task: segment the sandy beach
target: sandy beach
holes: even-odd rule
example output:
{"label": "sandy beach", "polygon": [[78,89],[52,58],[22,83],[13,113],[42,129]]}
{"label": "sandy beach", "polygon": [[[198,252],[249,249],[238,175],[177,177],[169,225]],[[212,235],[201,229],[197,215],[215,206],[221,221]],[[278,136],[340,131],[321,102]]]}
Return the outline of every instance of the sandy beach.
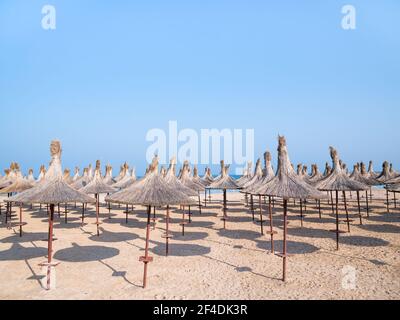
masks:
{"label": "sandy beach", "polygon": [[[400,209],[393,209],[388,215],[384,204],[385,194],[383,190],[374,190],[370,218],[361,226],[358,219],[355,193],[350,200],[351,233],[342,235],[340,251],[336,251],[335,234],[328,231],[335,228],[335,220],[327,203],[323,203],[323,216],[320,220],[313,200],[308,203],[303,229],[300,224],[299,207],[290,202],[289,211],[289,235],[288,251],[293,254],[288,263],[288,283],[282,283],[282,259],[270,253],[270,236],[260,234],[260,225],[257,221],[253,222],[251,211],[245,206],[244,195],[237,193],[229,193],[227,230],[223,230],[221,204],[222,194],[214,195],[212,203],[202,208],[201,216],[196,208],[192,208],[193,220],[186,228],[184,237],[180,225],[183,213],[175,207],[172,213],[170,256],[165,258],[165,240],[161,237],[165,229],[165,210],[158,210],[155,229],[151,233],[151,254],[155,261],[149,265],[148,289],[142,289],[143,265],[139,260],[144,248],[146,213],[144,207],[136,207],[129,215],[129,224],[125,223],[124,207],[113,206],[110,220],[106,206],[101,206],[101,235],[97,238],[94,207],[89,206],[85,226],[81,227],[81,208],[68,207],[68,224],[64,220],[64,207],[61,208],[61,218],[56,213],[54,252],[54,259],[61,263],[56,268],[56,289],[49,291],[44,290],[39,281],[45,274],[39,264],[44,261],[47,253],[47,212],[44,208],[24,206],[24,235],[20,238],[17,226],[9,230],[5,223],[4,204],[0,218],[0,299],[66,299],[70,300],[91,299],[207,299],[215,300],[244,299],[400,299]],[[282,208],[277,202],[274,212],[274,224],[278,232],[275,244],[277,252],[282,249]],[[345,286],[346,270],[355,270],[355,287]],[[268,227],[268,215],[264,207],[264,218]],[[341,229],[346,231],[347,225],[342,222]],[[16,215],[12,222],[18,222]],[[342,219],[345,217],[341,206]]]}

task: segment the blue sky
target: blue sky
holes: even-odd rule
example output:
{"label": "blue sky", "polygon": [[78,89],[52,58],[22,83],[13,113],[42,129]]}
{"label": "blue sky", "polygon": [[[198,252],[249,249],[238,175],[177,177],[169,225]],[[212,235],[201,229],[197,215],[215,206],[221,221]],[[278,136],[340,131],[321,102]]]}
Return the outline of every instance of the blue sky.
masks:
{"label": "blue sky", "polygon": [[[10,161],[19,161],[25,170],[48,162],[48,143],[53,138],[62,139],[64,167],[83,166],[98,159],[116,166],[126,160],[142,172],[145,166],[145,152],[150,143],[145,140],[146,132],[153,128],[167,129],[169,120],[177,120],[180,129],[222,128],[254,128],[256,157],[269,148],[275,156],[278,133],[286,135],[292,162],[323,163],[329,159],[328,146],[335,145],[346,163],[373,159],[377,170],[383,160],[388,159],[399,167],[400,157],[398,121],[400,114],[400,3],[396,0],[306,1],[290,0],[276,1],[254,0],[152,1],[2,0],[0,4],[0,81],[1,147],[0,168],[8,166]],[[357,30],[346,31],[341,28],[341,7],[351,3],[357,10]],[[57,11],[57,30],[46,31],[41,28],[41,8],[47,4],[54,5]]]}

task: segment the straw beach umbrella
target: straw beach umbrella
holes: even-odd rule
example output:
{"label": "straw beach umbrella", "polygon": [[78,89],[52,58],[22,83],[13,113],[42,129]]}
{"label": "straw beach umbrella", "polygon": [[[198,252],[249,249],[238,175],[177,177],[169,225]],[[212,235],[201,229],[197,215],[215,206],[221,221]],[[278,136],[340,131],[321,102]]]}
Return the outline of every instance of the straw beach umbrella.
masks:
{"label": "straw beach umbrella", "polygon": [[137,180],[136,175],[134,167],[130,173],[129,168],[129,167],[127,163],[125,163],[124,166],[123,177],[116,182],[117,183],[112,184],[112,188],[113,187],[117,189],[124,189],[130,186],[136,182]]}
{"label": "straw beach umbrella", "polygon": [[91,180],[89,176],[89,169],[84,167],[83,176],[81,177],[70,185],[77,190],[79,190],[84,187],[88,184],[89,184]]}
{"label": "straw beach umbrella", "polygon": [[248,182],[252,177],[252,163],[253,162],[249,161],[246,168],[244,169],[242,177],[236,180],[236,183],[240,186],[242,186]]}
{"label": "straw beach umbrella", "polygon": [[[367,171],[366,173],[366,168],[365,164],[362,162],[358,165],[354,165],[352,174],[349,177],[369,187],[370,193],[372,197],[372,186],[379,185],[380,183],[373,178],[368,176]],[[368,190],[365,190],[365,195],[367,211],[367,217],[369,217],[369,213]]]}
{"label": "straw beach umbrella", "polygon": [[75,167],[75,170],[74,175],[72,179],[72,183],[73,183],[80,179],[80,171],[79,167]]}
{"label": "straw beach umbrella", "polygon": [[[16,177],[14,181],[9,185],[6,188],[0,189],[0,194],[7,194],[9,198],[13,193],[20,193],[24,191],[33,188],[34,184],[23,178],[21,171],[19,170],[19,166],[17,163],[15,168],[16,172]],[[22,219],[22,213],[23,209],[22,206],[22,202],[19,205],[19,223],[15,224],[16,227],[19,227],[19,232],[21,238],[22,236],[22,228],[25,224]],[[7,204],[6,219],[6,223],[11,222],[12,216],[12,202],[8,200]]]}
{"label": "straw beach umbrella", "polygon": [[[205,190],[205,186],[202,183],[193,181],[190,176],[190,171],[189,162],[185,160],[180,177],[180,182],[185,186],[197,192],[199,211],[201,215],[201,205],[200,192],[202,192]],[[191,214],[190,206],[189,207],[189,218]]]}
{"label": "straw beach umbrella", "polygon": [[106,167],[106,171],[105,175],[103,179],[103,183],[107,184],[108,185],[112,185],[114,182],[112,174],[112,167],[111,165],[107,165]]}
{"label": "straw beach umbrella", "polygon": [[375,179],[382,184],[386,184],[387,182],[388,181],[396,177],[390,172],[390,166],[388,162],[387,161],[383,161],[385,162],[382,165],[382,171]]}
{"label": "straw beach umbrella", "polygon": [[[275,177],[275,173],[274,173],[271,161],[272,160],[271,153],[267,151],[264,154],[265,168],[264,166],[262,177],[260,180],[246,188],[246,189],[243,191],[252,195],[254,194],[259,197],[260,219],[261,230],[261,234],[264,234],[263,226],[263,222],[262,205],[261,200],[262,194],[257,194],[255,191],[267,184]],[[271,236],[271,251],[274,252],[273,237],[276,233],[273,229],[272,210],[272,198],[273,197],[269,196],[269,209],[270,225],[270,229],[269,233]],[[254,219],[254,210],[253,212],[253,221]]]}
{"label": "straw beach umbrella", "polygon": [[43,165],[41,165],[38,178],[37,177],[37,182],[40,182],[44,180],[46,175],[46,167]]}
{"label": "straw beach umbrella", "polygon": [[69,169],[65,169],[64,172],[64,173],[63,177],[65,182],[69,184],[72,184],[73,183],[73,179],[70,174],[70,170]]}
{"label": "straw beach umbrella", "polygon": [[[164,178],[170,187],[181,192],[190,197],[196,197],[198,196],[198,192],[184,185],[176,176],[176,158],[174,157],[170,160],[170,164],[166,174]],[[182,227],[182,235],[186,234],[185,233],[185,225],[187,225],[187,222],[185,220],[185,211],[183,207],[182,223],[180,224]],[[191,222],[190,218],[190,214],[189,217],[189,223]]]}
{"label": "straw beach umbrella", "polygon": [[47,289],[51,289],[50,282],[50,276],[51,268],[59,264],[52,262],[53,247],[52,249],[53,238],[54,208],[56,204],[73,202],[88,203],[96,202],[92,198],[76,190],[70,186],[64,181],[61,166],[61,145],[59,141],[53,141],[50,147],[50,151],[52,159],[50,167],[48,171],[50,174],[48,179],[43,183],[39,184],[34,187],[15,196],[10,198],[8,201],[22,203],[38,203],[50,205],[49,224],[48,249],[48,261],[40,265],[47,267]]}
{"label": "straw beach umbrella", "polygon": [[[394,196],[394,207],[396,210],[397,206],[397,202],[395,194],[400,193],[400,184],[394,184],[396,185],[390,184],[392,185],[386,185],[385,188],[387,192],[388,195],[390,191],[391,192],[392,192]],[[387,211],[389,212],[390,210],[389,197],[387,197]]]}
{"label": "straw beach umbrella", "polygon": [[5,169],[4,172],[6,174],[0,182],[0,189],[2,189],[8,186],[13,183],[16,177],[14,164],[13,162],[10,166],[10,169]]}
{"label": "straw beach umbrella", "polygon": [[[144,268],[143,287],[146,288],[147,284],[147,270],[148,264],[152,262],[153,258],[149,256],[150,224],[152,207],[167,207],[167,225],[169,222],[169,206],[176,205],[191,205],[194,203],[192,199],[185,194],[171,187],[166,181],[158,172],[158,158],[155,157],[146,176],[130,187],[124,190],[118,192],[106,198],[106,201],[129,204],[132,205],[141,205],[147,207],[147,219],[146,238],[145,255],[139,259],[144,263]],[[168,228],[168,224],[167,227],[167,233],[169,233]]]}
{"label": "straw beach umbrella", "polygon": [[369,177],[374,178],[374,179],[378,177],[379,175],[378,173],[374,172],[373,161],[369,161],[368,172]]}
{"label": "straw beach umbrella", "polygon": [[282,136],[277,137],[279,141],[278,154],[278,169],[275,177],[268,183],[259,188],[256,192],[259,194],[264,194],[270,196],[278,197],[283,199],[284,215],[284,237],[283,252],[277,255],[283,258],[283,281],[286,281],[287,257],[288,259],[287,244],[287,226],[288,222],[287,211],[287,204],[289,199],[308,199],[312,198],[316,199],[323,198],[324,194],[300,179],[291,166],[286,143],[286,139]]}
{"label": "straw beach umbrella", "polygon": [[[207,186],[208,186],[215,181],[212,175],[211,168],[207,167],[206,169],[205,167],[205,174],[203,175],[202,180],[206,185]],[[211,190],[210,190],[206,188],[205,191],[205,205],[207,205],[207,189],[209,192],[209,202],[211,202]]]}
{"label": "straw beach umbrella", "polygon": [[310,176],[308,176],[308,175],[304,177],[304,180],[311,185],[314,185],[323,179],[323,174],[319,171],[318,166],[317,164],[312,164],[312,171]]}
{"label": "straw beach umbrella", "polygon": [[224,224],[224,229],[226,228],[227,212],[227,190],[237,190],[241,188],[237,185],[237,184],[229,175],[229,166],[225,166],[225,163],[223,159],[221,162],[221,174],[219,179],[217,179],[211,184],[206,188],[210,189],[214,189],[223,190],[223,216],[222,220]]}
{"label": "straw beach umbrella", "polygon": [[349,177],[347,175],[343,170],[339,163],[339,156],[337,150],[330,146],[330,153],[332,160],[333,164],[333,168],[331,174],[319,182],[316,186],[319,190],[331,192],[331,198],[334,191],[336,195],[336,211],[333,207],[334,205],[332,200],[332,205],[333,213],[335,210],[336,216],[336,230],[331,231],[336,233],[337,250],[339,250],[339,235],[344,232],[339,230],[339,218],[338,207],[339,191],[343,193],[344,200],[346,213],[346,217],[348,229],[348,232],[350,232],[350,221],[348,215],[346,196],[346,191],[357,191],[358,207],[360,220],[360,224],[362,224],[362,219],[359,194],[361,190],[362,191],[368,190],[368,186]]}
{"label": "straw beach umbrella", "polygon": [[96,202],[96,216],[97,236],[99,236],[100,235],[99,230],[99,224],[100,226],[99,217],[99,212],[100,194],[108,194],[116,192],[117,190],[104,182],[101,176],[100,167],[100,163],[99,159],[96,163],[96,167],[93,180],[88,184],[80,190],[82,192],[86,194],[90,194],[95,196]]}
{"label": "straw beach umbrella", "polygon": [[34,177],[34,173],[33,169],[29,169],[28,175],[26,179],[28,181],[32,184],[35,184],[36,182],[36,181]]}

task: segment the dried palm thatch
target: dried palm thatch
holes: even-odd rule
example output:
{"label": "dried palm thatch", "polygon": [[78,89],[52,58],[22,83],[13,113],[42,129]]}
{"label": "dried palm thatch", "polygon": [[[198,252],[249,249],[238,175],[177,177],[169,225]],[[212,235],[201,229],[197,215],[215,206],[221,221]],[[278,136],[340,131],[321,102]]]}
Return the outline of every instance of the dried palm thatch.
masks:
{"label": "dried palm thatch", "polygon": [[298,164],[297,167],[297,172],[296,172],[299,177],[300,175],[301,177],[303,168],[302,164]]}
{"label": "dried palm thatch", "polygon": [[124,168],[128,166],[127,162],[126,164],[125,162],[124,164],[120,166],[120,171],[117,177],[115,177],[114,181],[117,182],[121,180],[124,176],[126,173],[126,169]]}
{"label": "dried palm thatch", "polygon": [[184,193],[175,189],[167,183],[167,182],[158,172],[158,158],[154,157],[149,173],[142,179],[138,181],[133,185],[106,198],[106,202],[113,202],[132,205],[154,206],[158,207],[170,205],[190,205],[195,204],[194,200],[189,197]]}
{"label": "dried palm thatch", "polygon": [[94,178],[84,187],[80,189],[80,191],[86,194],[94,194],[92,195],[104,194],[113,193],[117,191],[118,190],[105,183],[104,182],[101,175],[100,168],[100,161],[96,161],[96,167],[94,175]]}
{"label": "dried palm thatch", "polygon": [[96,203],[96,216],[97,236],[101,235],[100,234],[99,227],[100,224],[99,219],[100,210],[99,206],[100,200],[99,195],[102,194],[108,194],[116,192],[117,190],[104,182],[101,174],[100,163],[99,159],[96,163],[96,167],[94,175],[94,177],[89,184],[88,184],[80,190],[82,192],[86,194],[90,194],[95,195]]}
{"label": "dried palm thatch", "polygon": [[260,180],[253,184],[243,190],[246,193],[254,194],[255,190],[259,189],[261,186],[265,185],[272,180],[275,176],[275,174],[273,170],[271,161],[272,159],[271,153],[267,151],[264,155],[265,164],[265,168],[264,168],[262,177]]}
{"label": "dried palm thatch", "polygon": [[4,188],[10,185],[13,181],[10,176],[11,175],[11,171],[12,170],[8,169],[3,170],[5,171],[5,175],[1,181],[0,182],[0,189],[3,188]]}
{"label": "dried palm thatch", "polygon": [[93,179],[94,175],[92,164],[89,164],[88,169],[88,175],[91,181]]}
{"label": "dried palm thatch", "polygon": [[17,173],[19,169],[19,167],[17,163],[12,162],[9,169],[5,169],[4,172],[5,172],[5,176],[0,182],[0,188],[2,188],[6,187],[11,184],[15,181],[17,177]]}
{"label": "dried palm thatch", "polygon": [[357,191],[368,190],[368,186],[364,184],[354,180],[347,176],[347,175],[343,170],[339,163],[339,157],[336,149],[330,146],[330,152],[333,163],[333,168],[331,174],[319,182],[316,186],[319,190],[328,191]]}
{"label": "dried palm thatch", "polygon": [[397,176],[400,174],[394,169],[393,164],[394,163],[390,163],[389,171],[391,175],[396,176]]}
{"label": "dried palm thatch", "polygon": [[313,185],[314,185],[319,182],[319,181],[323,179],[323,175],[319,170],[317,164],[312,164],[312,172],[310,176],[305,176],[304,179],[308,184]]}
{"label": "dried palm thatch", "polygon": [[263,171],[260,158],[258,159],[256,163],[254,174],[250,180],[240,186],[244,189],[245,189],[250,187],[260,182],[263,177]]}
{"label": "dried palm thatch", "polygon": [[386,184],[389,185],[393,185],[400,184],[400,176],[396,176],[398,177],[392,178],[386,181]]}
{"label": "dried palm thatch", "polygon": [[229,166],[225,166],[224,160],[222,160],[221,163],[221,174],[219,179],[217,181],[217,179],[211,184],[206,188],[210,189],[231,190],[241,189],[240,188],[240,187],[229,175]]}
{"label": "dried palm thatch", "polygon": [[35,184],[36,182],[36,181],[34,177],[34,173],[33,169],[29,169],[28,175],[26,179],[28,181],[32,184]]}
{"label": "dried palm thatch", "polygon": [[41,165],[38,178],[37,177],[37,182],[41,182],[45,179],[46,173],[46,167],[43,165]]}
{"label": "dried palm thatch", "polygon": [[51,204],[55,205],[55,204],[76,202],[83,203],[93,203],[94,199],[74,189],[64,181],[61,166],[61,145],[59,141],[53,141],[50,148],[52,159],[48,172],[52,174],[47,178],[45,182],[38,184],[34,187],[15,196],[8,199],[8,201],[22,203],[26,203]]}
{"label": "dried palm thatch", "polygon": [[385,160],[382,166],[382,172],[376,178],[377,181],[382,184],[385,184],[392,179],[396,177],[391,174],[390,171],[389,163],[386,161]]}
{"label": "dried palm thatch", "polygon": [[203,191],[204,189],[204,188],[210,184],[206,182],[201,179],[198,173],[198,169],[197,165],[195,165],[193,170],[193,174],[192,181],[197,184],[203,186]]}
{"label": "dried palm thatch", "polygon": [[6,187],[2,189],[0,189],[0,193],[7,194],[19,193],[29,189],[33,187],[34,185],[30,182],[28,180],[24,179],[22,174],[20,170],[18,169],[16,173],[16,177],[14,181],[9,185]]}
{"label": "dried palm thatch", "polygon": [[212,175],[211,168],[208,168],[208,166],[205,170],[205,174],[203,175],[202,180],[203,181],[208,185],[212,183],[214,180]]}
{"label": "dried palm thatch", "polygon": [[[365,185],[370,186],[379,185],[380,183],[374,179],[368,176],[367,172],[366,171],[366,167],[364,163],[362,162],[361,161],[360,165],[354,165],[353,171],[350,177],[356,181],[360,182]],[[361,168],[361,173],[360,171]]]}
{"label": "dried palm thatch", "polygon": [[65,182],[69,184],[72,184],[73,182],[73,178],[72,178],[70,173],[71,173],[69,169],[66,169],[65,168],[64,173],[63,177]]}
{"label": "dried palm thatch", "polygon": [[205,190],[205,186],[203,184],[194,182],[190,176],[190,171],[189,162],[187,161],[185,161],[183,166],[180,178],[180,182],[185,186],[197,192],[201,192]]}
{"label": "dried palm thatch", "polygon": [[81,189],[90,183],[91,180],[89,176],[89,169],[84,167],[83,176],[81,177],[76,181],[71,184],[71,185],[74,189],[79,190]]}
{"label": "dried palm thatch", "polygon": [[106,172],[104,178],[103,177],[103,182],[108,185],[110,185],[114,184],[114,182],[112,174],[112,167],[111,165],[107,165],[106,168]]}
{"label": "dried palm thatch", "polygon": [[123,189],[127,188],[132,185],[136,183],[137,180],[136,175],[134,167],[130,173],[129,168],[129,167],[127,163],[124,164],[124,169],[122,178],[114,184],[111,186],[118,189]]}
{"label": "dried palm thatch", "polygon": [[[149,172],[144,178],[126,189],[106,198],[106,201],[122,203],[143,205],[147,207],[147,220],[146,237],[145,256],[141,257],[140,261],[144,263],[144,269],[143,286],[145,289],[147,282],[147,268],[149,263],[153,261],[153,258],[149,256],[150,223],[151,207],[167,206],[167,229],[168,231],[169,213],[169,205],[191,205],[195,203],[192,199],[185,194],[171,187],[166,181],[158,172],[158,157],[155,157],[150,167]],[[170,236],[167,232],[167,241]]]}
{"label": "dried palm thatch", "polygon": [[160,175],[163,177],[165,177],[167,173],[167,171],[165,167],[163,165],[160,170]]}
{"label": "dried palm thatch", "polygon": [[286,281],[287,257],[288,259],[287,248],[287,205],[288,199],[300,199],[300,200],[312,198],[319,199],[325,197],[324,194],[308,184],[298,176],[291,165],[288,153],[285,137],[278,136],[279,143],[278,150],[278,167],[276,176],[269,182],[258,189],[255,193],[261,195],[265,195],[279,197],[283,199],[284,213],[284,238],[283,253],[278,255],[283,258],[283,281]]}
{"label": "dried palm thatch", "polygon": [[323,175],[325,177],[329,176],[331,174],[332,170],[332,169],[327,162],[325,165],[325,169]]}
{"label": "dried palm thatch", "polygon": [[58,264],[52,262],[52,258],[53,248],[52,250],[53,236],[54,210],[55,205],[62,203],[78,202],[83,203],[95,203],[94,199],[74,189],[65,182],[63,178],[61,163],[61,145],[59,141],[52,141],[50,148],[51,158],[52,156],[51,164],[49,169],[50,175],[44,182],[38,184],[34,187],[8,199],[9,202],[26,203],[30,203],[49,204],[50,209],[49,222],[48,251],[48,261],[40,265],[48,267],[47,276],[47,289],[50,290],[51,269]]}
{"label": "dried palm thatch", "polygon": [[240,186],[242,186],[247,183],[247,182],[251,180],[252,176],[251,169],[252,171],[252,163],[253,162],[249,161],[246,168],[244,169],[243,174],[240,178],[236,180],[236,183]]}
{"label": "dried palm thatch", "polygon": [[260,194],[278,197],[285,199],[307,199],[311,198],[320,199],[326,196],[302,180],[292,168],[289,158],[285,138],[280,136],[279,138],[278,157],[278,168],[276,176],[268,183],[255,190],[255,194]]}
{"label": "dried palm thatch", "polygon": [[77,181],[80,179],[80,171],[79,167],[75,167],[75,170],[74,175],[72,179],[72,183],[76,182]]}
{"label": "dried palm thatch", "polygon": [[181,182],[176,176],[176,158],[174,157],[170,160],[170,164],[165,177],[164,178],[167,183],[170,187],[183,193],[187,195],[187,196],[194,197],[198,196],[198,192],[192,189],[187,187],[181,183]]}
{"label": "dried palm thatch", "polygon": [[226,228],[227,212],[227,189],[234,190],[240,189],[239,185],[229,176],[229,170],[230,166],[225,166],[225,163],[223,159],[221,162],[221,171],[220,178],[208,186],[207,189],[219,189],[223,190],[223,216],[222,220],[224,225],[224,229]]}
{"label": "dried palm thatch", "polygon": [[300,177],[304,180],[308,178],[309,177],[308,172],[308,166],[306,165],[304,165],[302,169],[302,171]]}
{"label": "dried palm thatch", "polygon": [[368,172],[368,176],[375,179],[376,178],[380,175],[379,174],[375,172],[374,173],[373,161],[369,161]]}

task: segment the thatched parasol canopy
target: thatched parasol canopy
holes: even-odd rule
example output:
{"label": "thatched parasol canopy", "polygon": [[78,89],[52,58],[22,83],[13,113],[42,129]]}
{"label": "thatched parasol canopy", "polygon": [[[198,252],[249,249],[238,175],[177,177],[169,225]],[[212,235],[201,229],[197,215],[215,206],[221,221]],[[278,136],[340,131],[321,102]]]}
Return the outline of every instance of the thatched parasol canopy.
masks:
{"label": "thatched parasol canopy", "polygon": [[[204,187],[208,186],[210,183],[205,181],[201,179],[198,173],[198,169],[197,165],[195,165],[193,171],[193,175],[192,180],[194,183],[202,185]],[[203,189],[204,191],[204,188]]]}
{"label": "thatched parasol canopy", "polygon": [[138,181],[133,185],[106,198],[106,202],[113,202],[125,204],[151,206],[183,205],[191,205],[196,203],[193,200],[181,191],[177,190],[172,186],[168,184],[166,180],[158,174],[158,158],[155,157],[150,167],[148,174],[142,179]]}
{"label": "thatched parasol canopy", "polygon": [[70,169],[66,169],[65,168],[63,177],[65,182],[69,184],[72,184],[73,182],[73,177],[71,177],[71,174]]}
{"label": "thatched parasol canopy", "polygon": [[396,177],[394,175],[390,173],[390,167],[388,162],[386,161],[385,160],[382,166],[382,171],[376,178],[376,180],[382,184],[385,184],[392,179]]}
{"label": "thatched parasol canopy", "polygon": [[252,172],[251,174],[252,168],[252,163],[250,160],[247,165],[247,168],[244,169],[243,174],[240,178],[236,180],[236,182],[239,186],[243,186],[245,184],[249,181],[250,181],[252,177]]}
{"label": "thatched parasol canopy", "polygon": [[72,183],[73,183],[80,179],[80,171],[79,167],[75,167],[75,170],[74,175],[72,179]]}
{"label": "thatched parasol canopy", "polygon": [[317,189],[325,191],[357,191],[368,190],[369,188],[368,186],[349,177],[343,170],[342,166],[340,166],[338,153],[337,150],[330,146],[330,152],[333,164],[333,168],[331,174],[316,184]]}
{"label": "thatched parasol canopy", "polygon": [[9,186],[13,181],[10,176],[11,174],[11,170],[9,169],[5,169],[4,172],[5,172],[5,176],[0,180],[0,189]]}
{"label": "thatched parasol canopy", "polygon": [[260,180],[243,190],[246,193],[253,193],[253,192],[269,182],[275,177],[275,173],[274,173],[271,161],[272,159],[271,153],[267,151],[264,155],[265,164],[265,168],[264,168],[262,177]]}
{"label": "thatched parasol canopy", "polygon": [[188,196],[198,196],[198,192],[194,190],[183,185],[181,181],[176,177],[176,159],[174,156],[170,161],[170,165],[165,177],[164,178],[170,187],[175,189],[187,195]]}
{"label": "thatched parasol canopy", "polygon": [[278,152],[278,167],[276,176],[271,181],[254,191],[255,194],[259,194],[279,197],[285,199],[302,199],[315,198],[317,199],[326,197],[325,195],[308,184],[298,176],[291,165],[288,153],[285,137],[278,136],[279,143]]}
{"label": "thatched parasol canopy", "polygon": [[245,189],[257,184],[258,183],[260,182],[263,177],[263,171],[260,158],[258,159],[256,163],[254,174],[251,179],[250,179],[246,182],[242,184],[241,185],[242,188]]}
{"label": "thatched parasol canopy", "polygon": [[205,186],[201,183],[196,183],[195,180],[194,182],[190,176],[190,171],[189,162],[187,161],[185,161],[182,170],[181,175],[179,181],[185,186],[197,192],[203,191],[205,190]]}
{"label": "thatched parasol canopy", "polygon": [[32,184],[35,184],[36,182],[34,175],[34,173],[33,169],[29,169],[28,175],[26,179],[28,181]]}
{"label": "thatched parasol canopy", "polygon": [[367,172],[369,177],[371,177],[375,179],[376,178],[380,175],[374,171],[373,162],[374,161],[369,161],[368,172]]}
{"label": "thatched parasol canopy", "polygon": [[134,167],[130,173],[129,168],[129,167],[127,163],[125,163],[124,166],[122,178],[114,184],[112,184],[112,187],[119,189],[124,189],[136,183],[137,180],[136,175]]}
{"label": "thatched parasol canopy", "polygon": [[19,193],[29,189],[33,187],[35,185],[26,179],[25,180],[20,170],[18,165],[17,164],[16,171],[16,177],[14,181],[9,185],[6,187],[2,189],[0,189],[0,193],[6,194]]}
{"label": "thatched parasol canopy", "polygon": [[317,164],[312,164],[312,172],[310,176],[307,175],[304,179],[307,183],[311,185],[315,185],[317,183],[321,180],[322,180],[324,176],[323,175],[319,170]]}
{"label": "thatched parasol canopy", "polygon": [[101,175],[100,168],[100,163],[99,159],[96,163],[96,167],[94,175],[94,177],[91,182],[81,189],[79,190],[82,192],[86,194],[96,194],[94,195],[103,194],[107,194],[116,192],[117,190],[104,182]]}
{"label": "thatched parasol canopy", "polygon": [[205,170],[205,173],[203,177],[202,176],[202,181],[204,181],[207,185],[211,184],[214,180],[213,176],[212,175],[211,168],[207,167]]}
{"label": "thatched parasol canopy", "polygon": [[[379,185],[380,183],[373,178],[368,176],[365,165],[362,161],[360,164],[361,165],[354,165],[353,171],[349,178],[351,178],[368,186],[370,186]],[[360,171],[361,169],[361,173]]]}
{"label": "thatched parasol canopy", "polygon": [[42,164],[39,171],[39,175],[37,179],[37,182],[41,182],[44,181],[46,174],[46,167],[43,165]]}
{"label": "thatched parasol canopy", "polygon": [[38,184],[34,187],[8,199],[9,202],[27,203],[50,204],[55,204],[75,202],[86,203],[95,203],[94,199],[76,190],[70,186],[64,181],[61,165],[61,146],[59,141],[53,141],[50,148],[52,160],[48,172],[50,173],[50,177],[46,178],[45,182]]}
{"label": "thatched parasol canopy", "polygon": [[89,176],[89,169],[84,167],[83,176],[81,177],[70,185],[77,190],[79,190],[81,189],[90,183],[91,179]]}
{"label": "thatched parasol canopy", "polygon": [[104,178],[103,177],[103,182],[108,185],[110,185],[114,184],[114,182],[112,174],[112,167],[111,165],[107,165],[106,168],[106,172]]}
{"label": "thatched parasol canopy", "polygon": [[211,189],[220,189],[225,190],[232,189],[230,190],[240,189],[240,187],[229,175],[229,166],[225,166],[225,163],[223,159],[221,162],[221,174],[219,179],[215,181],[206,188]]}

